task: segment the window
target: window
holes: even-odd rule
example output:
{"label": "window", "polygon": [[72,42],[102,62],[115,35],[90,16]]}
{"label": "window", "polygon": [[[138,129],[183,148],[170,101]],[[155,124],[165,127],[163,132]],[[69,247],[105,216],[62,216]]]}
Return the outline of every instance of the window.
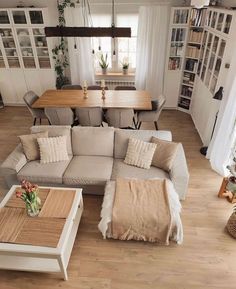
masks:
{"label": "window", "polygon": [[[116,14],[116,27],[131,27],[131,38],[117,38],[113,39],[109,37],[96,37],[92,38],[92,46],[94,50],[95,54],[94,62],[96,71],[100,71],[99,61],[98,58],[101,53],[108,55],[108,59],[109,65],[108,67],[109,71],[114,72],[121,71],[122,69],[121,62],[122,64],[123,60],[128,58],[129,64],[129,71],[134,71],[136,67],[136,46],[137,40],[138,18],[138,14]],[[93,24],[94,27],[110,27],[112,22],[111,15],[105,14],[97,14],[92,16]],[[115,52],[115,55],[112,54]]]}

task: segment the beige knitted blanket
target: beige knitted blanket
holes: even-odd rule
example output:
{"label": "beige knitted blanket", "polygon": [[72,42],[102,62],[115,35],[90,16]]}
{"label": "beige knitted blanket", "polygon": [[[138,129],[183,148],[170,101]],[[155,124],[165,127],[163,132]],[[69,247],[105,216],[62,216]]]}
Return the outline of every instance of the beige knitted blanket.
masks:
{"label": "beige knitted blanket", "polygon": [[115,239],[126,240],[138,240],[163,243],[167,245],[169,244],[169,239],[171,228],[171,219],[170,208],[167,193],[165,180],[142,180],[117,178],[116,182],[116,192],[113,206],[111,230],[112,237]]}

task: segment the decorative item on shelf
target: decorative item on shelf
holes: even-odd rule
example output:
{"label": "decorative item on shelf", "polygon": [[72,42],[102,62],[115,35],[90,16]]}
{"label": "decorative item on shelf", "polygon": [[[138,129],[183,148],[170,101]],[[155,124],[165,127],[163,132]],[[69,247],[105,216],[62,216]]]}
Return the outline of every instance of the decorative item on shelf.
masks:
{"label": "decorative item on shelf", "polygon": [[105,100],[105,80],[104,79],[102,80],[101,81],[102,95],[102,100]]}
{"label": "decorative item on shelf", "polygon": [[[213,99],[219,100],[221,101],[223,97],[223,87],[221,86],[218,91],[214,94]],[[200,152],[202,155],[206,156],[208,148],[207,146],[203,146],[202,148],[201,146]],[[216,114],[214,123],[212,132],[210,140],[212,139],[214,132],[217,121],[218,115],[218,111]]]}
{"label": "decorative item on shelf", "polygon": [[24,179],[21,183],[21,190],[16,191],[16,197],[21,199],[24,201],[26,208],[27,213],[30,217],[34,217],[38,215],[40,211],[41,200],[40,199],[37,194],[38,186],[29,182],[25,180]]}
{"label": "decorative item on shelf", "polygon": [[122,63],[121,61],[123,72],[123,74],[126,75],[128,74],[129,65],[129,61],[127,57],[124,57]]}
{"label": "decorative item on shelf", "polygon": [[227,230],[232,237],[236,238],[236,206],[234,206],[233,211],[233,212],[230,217],[228,221],[226,226]]}
{"label": "decorative item on shelf", "polygon": [[106,52],[105,56],[105,58],[102,52],[99,58],[99,64],[102,70],[102,74],[107,74],[107,69],[109,65],[108,60],[108,55]]}
{"label": "decorative item on shelf", "polygon": [[88,98],[87,87],[87,82],[88,81],[84,80],[83,85],[84,99],[87,99]]}

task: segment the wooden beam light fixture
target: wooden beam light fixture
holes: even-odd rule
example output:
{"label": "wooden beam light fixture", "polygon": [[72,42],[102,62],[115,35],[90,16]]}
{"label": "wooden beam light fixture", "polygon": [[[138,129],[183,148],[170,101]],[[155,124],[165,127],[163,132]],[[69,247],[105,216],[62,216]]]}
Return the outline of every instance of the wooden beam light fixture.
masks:
{"label": "wooden beam light fixture", "polygon": [[[120,37],[131,37],[131,28],[129,27],[115,27],[115,15],[114,0],[112,0],[112,22],[111,27],[67,27],[63,26],[49,27],[45,27],[45,33],[46,37],[109,37],[113,38]],[[90,7],[88,10],[90,14]]]}
{"label": "wooden beam light fixture", "polygon": [[115,26],[109,27],[73,27],[58,26],[54,27],[45,27],[45,33],[46,37],[113,37],[111,38],[120,37],[131,37],[131,28],[123,27],[113,27]]}

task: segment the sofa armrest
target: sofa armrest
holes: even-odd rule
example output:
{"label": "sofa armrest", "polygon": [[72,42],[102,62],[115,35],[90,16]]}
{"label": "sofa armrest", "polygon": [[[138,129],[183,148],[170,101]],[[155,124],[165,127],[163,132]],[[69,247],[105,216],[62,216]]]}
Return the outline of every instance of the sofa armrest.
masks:
{"label": "sofa armrest", "polygon": [[171,170],[170,173],[170,177],[173,183],[180,200],[184,200],[188,190],[189,174],[186,159],[184,151],[182,144],[180,144]]}
{"label": "sofa armrest", "polygon": [[26,156],[25,155],[21,144],[19,144],[7,158],[2,164],[0,168],[0,172],[2,176],[12,175],[13,174],[17,174],[21,169],[27,162]]}

